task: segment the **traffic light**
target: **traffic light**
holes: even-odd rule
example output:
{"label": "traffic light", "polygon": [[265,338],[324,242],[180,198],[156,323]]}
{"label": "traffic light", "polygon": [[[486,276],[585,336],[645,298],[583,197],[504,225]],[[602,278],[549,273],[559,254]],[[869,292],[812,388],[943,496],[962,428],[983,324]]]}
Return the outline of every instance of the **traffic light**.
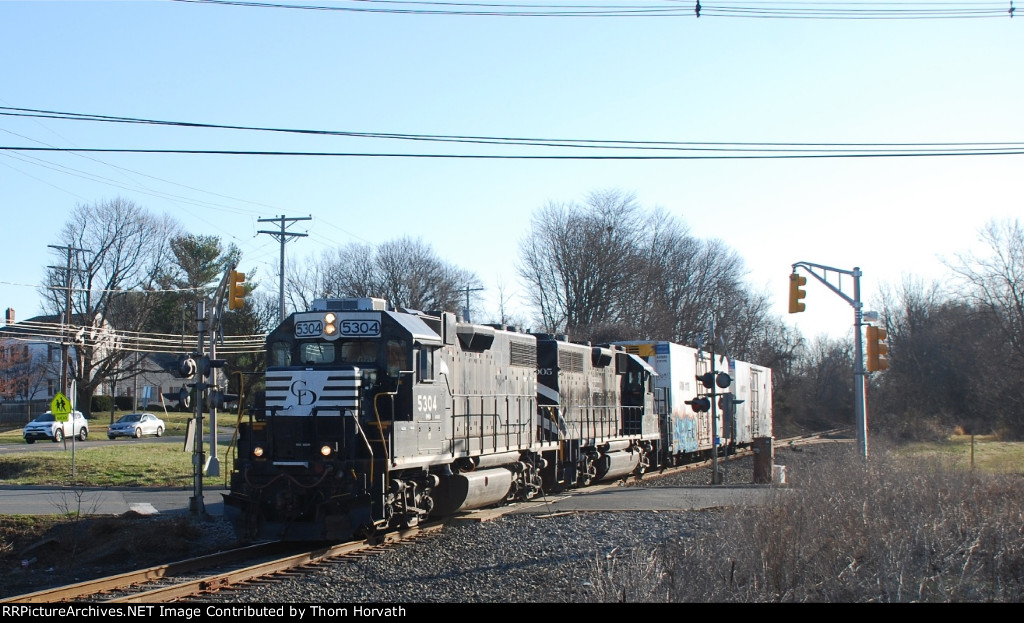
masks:
{"label": "traffic light", "polygon": [[806,295],[806,291],[802,288],[806,283],[806,278],[793,272],[790,276],[789,309],[789,313],[796,313],[804,311],[806,307],[802,300]]}
{"label": "traffic light", "polygon": [[883,328],[869,325],[866,329],[867,348],[866,367],[869,372],[884,370],[889,368],[889,363],[886,356],[888,354],[889,348],[886,342],[887,336],[887,330]]}
{"label": "traffic light", "polygon": [[232,269],[229,276],[228,293],[228,308],[231,310],[238,310],[244,308],[244,300],[246,292],[246,288],[243,282],[245,281],[245,274]]}

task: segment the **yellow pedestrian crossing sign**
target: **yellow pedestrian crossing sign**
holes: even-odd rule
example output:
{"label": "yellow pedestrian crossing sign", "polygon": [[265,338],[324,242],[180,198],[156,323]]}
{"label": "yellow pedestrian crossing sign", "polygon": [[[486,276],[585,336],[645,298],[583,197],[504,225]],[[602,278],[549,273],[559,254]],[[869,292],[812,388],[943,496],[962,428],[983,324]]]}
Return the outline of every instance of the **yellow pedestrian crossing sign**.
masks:
{"label": "yellow pedestrian crossing sign", "polygon": [[61,392],[57,392],[51,402],[50,407],[51,412],[57,422],[67,422],[71,407],[70,402],[66,396]]}

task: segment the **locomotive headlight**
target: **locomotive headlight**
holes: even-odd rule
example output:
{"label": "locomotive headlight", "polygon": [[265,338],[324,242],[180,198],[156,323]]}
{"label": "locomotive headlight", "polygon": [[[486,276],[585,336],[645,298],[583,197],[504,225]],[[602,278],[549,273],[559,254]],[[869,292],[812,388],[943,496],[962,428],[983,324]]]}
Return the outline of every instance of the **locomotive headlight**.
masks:
{"label": "locomotive headlight", "polygon": [[327,457],[331,455],[332,449],[330,445],[325,444],[320,447],[320,453],[323,457]]}
{"label": "locomotive headlight", "polygon": [[334,335],[337,331],[337,327],[335,323],[337,319],[336,315],[332,312],[328,312],[324,317],[324,335]]}
{"label": "locomotive headlight", "polygon": [[252,452],[253,456],[258,458],[263,456],[264,452],[264,450],[261,446],[257,446],[253,448]]}

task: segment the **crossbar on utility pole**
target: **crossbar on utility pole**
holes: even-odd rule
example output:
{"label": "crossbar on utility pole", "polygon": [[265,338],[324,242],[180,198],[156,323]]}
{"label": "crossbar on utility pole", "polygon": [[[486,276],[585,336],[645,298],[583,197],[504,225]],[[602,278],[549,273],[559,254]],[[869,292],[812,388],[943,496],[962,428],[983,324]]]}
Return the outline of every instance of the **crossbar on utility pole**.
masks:
{"label": "crossbar on utility pole", "polygon": [[470,313],[470,300],[469,298],[470,292],[481,291],[485,289],[481,287],[479,288],[471,288],[467,286],[462,289],[464,290],[466,303],[464,311],[464,320],[467,322],[471,322]]}
{"label": "crossbar on utility pole", "polygon": [[279,231],[269,231],[263,230],[256,232],[259,234],[267,234],[276,238],[280,244],[280,266],[279,289],[280,304],[279,317],[279,322],[283,322],[286,316],[285,309],[285,289],[284,285],[285,277],[285,244],[291,238],[307,236],[309,234],[290,232],[286,231],[287,227],[297,221],[311,220],[311,216],[303,217],[287,217],[283,215],[279,217],[258,219],[258,222],[277,222],[281,225]]}

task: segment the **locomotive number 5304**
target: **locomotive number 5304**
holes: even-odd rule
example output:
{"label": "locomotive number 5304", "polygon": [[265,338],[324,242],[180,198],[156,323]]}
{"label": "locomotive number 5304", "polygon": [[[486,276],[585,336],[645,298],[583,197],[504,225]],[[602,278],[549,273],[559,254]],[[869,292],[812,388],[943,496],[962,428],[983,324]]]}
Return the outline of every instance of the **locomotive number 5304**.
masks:
{"label": "locomotive number 5304", "polygon": [[417,395],[417,411],[421,413],[431,414],[437,411],[438,405],[437,395]]}

